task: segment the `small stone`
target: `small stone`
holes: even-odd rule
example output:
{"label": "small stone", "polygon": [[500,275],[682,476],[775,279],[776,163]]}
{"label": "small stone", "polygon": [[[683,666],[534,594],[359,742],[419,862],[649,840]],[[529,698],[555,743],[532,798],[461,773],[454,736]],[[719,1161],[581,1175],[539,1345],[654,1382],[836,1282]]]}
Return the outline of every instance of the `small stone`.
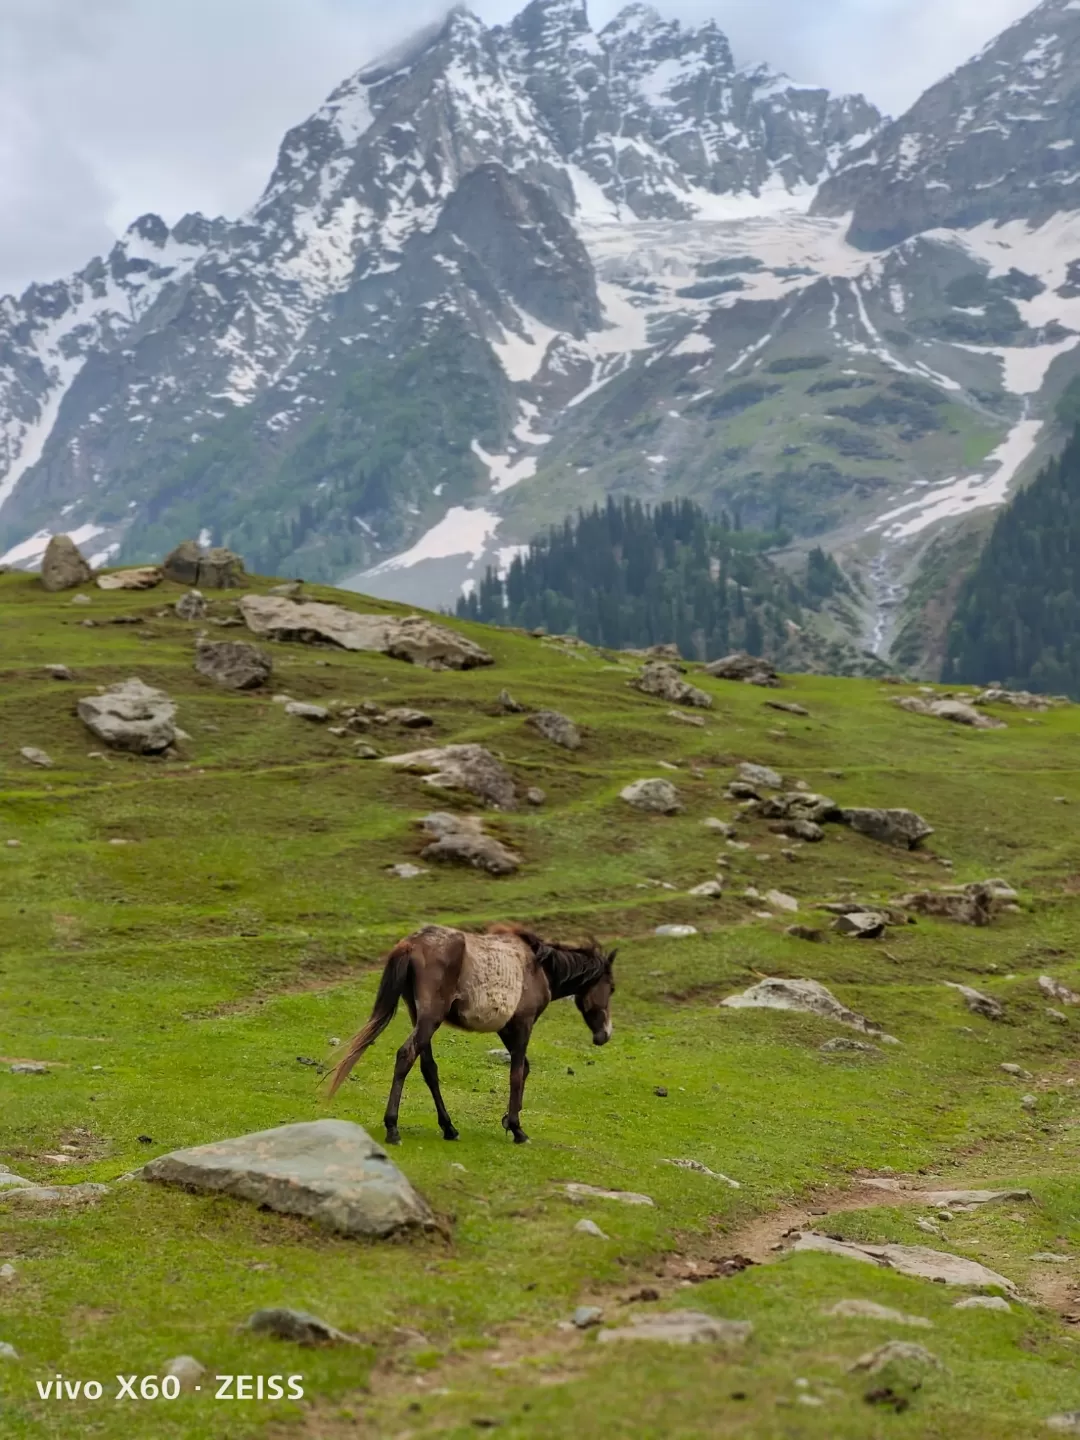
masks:
{"label": "small stone", "polygon": [[627,1327],[601,1330],[598,1337],[600,1344],[631,1341],[649,1341],[683,1345],[706,1343],[734,1346],[745,1344],[753,1330],[752,1323],[726,1320],[699,1312],[681,1310],[663,1314],[634,1316]]}
{"label": "small stone", "polygon": [[683,808],[678,792],[671,782],[661,779],[643,779],[625,787],[621,792],[620,797],[624,802],[639,810],[668,815],[676,813]]}
{"label": "small stone", "polygon": [[19,1354],[10,1343],[6,1342],[0,1341],[0,1359],[19,1360]]}
{"label": "small stone", "polygon": [[738,767],[738,779],[751,787],[761,787],[778,790],[783,788],[783,778],[774,770],[767,766],[746,762],[741,762]]}
{"label": "small stone", "polygon": [[961,1310],[980,1309],[1011,1313],[1012,1308],[1008,1301],[1002,1296],[971,1296],[956,1302],[952,1308]]}
{"label": "small stone", "polygon": [[195,588],[188,591],[177,600],[174,607],[175,613],[179,619],[189,622],[205,619],[207,613],[207,603],[201,592]]}
{"label": "small stone", "polygon": [[584,1330],[600,1324],[603,1319],[603,1311],[601,1307],[595,1306],[579,1306],[574,1312],[572,1318],[572,1325],[578,1329]]}
{"label": "small stone", "polygon": [[994,1021],[1001,1021],[1004,1017],[1004,1010],[1000,1003],[994,999],[968,986],[953,982],[944,982],[948,987],[960,992],[968,1009],[973,1013]]}
{"label": "small stone", "polygon": [[1032,1074],[1017,1064],[1009,1063],[1002,1063],[1000,1069],[1007,1074],[1024,1079],[1032,1079]]}
{"label": "small stone", "polygon": [[711,880],[695,886],[688,892],[691,896],[717,899],[723,897],[723,884],[718,880]]}
{"label": "small stone", "polygon": [[0,1267],[0,1280],[7,1281],[15,1278],[17,1272],[15,1267],[11,1263],[6,1263]]}
{"label": "small stone", "polygon": [[767,892],[763,899],[774,909],[787,912],[797,912],[799,908],[799,901],[791,896],[774,889]]}
{"label": "small stone", "polygon": [[418,729],[430,727],[435,723],[431,716],[422,711],[405,707],[397,707],[385,712],[386,718],[390,723],[395,724],[407,729]]}
{"label": "small stone", "polygon": [[511,1057],[509,1051],[503,1047],[495,1047],[488,1050],[487,1054],[502,1064],[509,1065],[511,1062]]}
{"label": "small stone", "polygon": [[1073,1259],[1072,1255],[1067,1255],[1051,1252],[1039,1252],[1031,1255],[1031,1260],[1036,1263],[1045,1264],[1071,1264]]}
{"label": "small stone", "polygon": [[654,1088],[653,1094],[659,1098],[667,1098],[669,1093],[667,1088],[662,1086],[658,1086]]}
{"label": "small stone", "polygon": [[50,1068],[46,1063],[28,1061],[26,1062],[17,1062],[10,1065],[10,1072],[14,1074],[38,1075],[48,1074]]}
{"label": "small stone", "polygon": [[21,845],[21,841],[17,839],[8,839],[5,843],[8,848],[19,848]]}
{"label": "small stone", "polygon": [[845,1037],[836,1037],[823,1043],[818,1049],[823,1053],[869,1053],[874,1054],[881,1053],[877,1046]]}
{"label": "small stone", "polygon": [[1037,1098],[1031,1094],[1025,1094],[1021,1100],[1022,1107],[1027,1111],[1034,1111],[1037,1107]]}
{"label": "small stone", "polygon": [[329,718],[329,710],[325,707],[304,702],[290,701],[285,706],[285,713],[295,718],[301,718],[313,723],[325,723]]}
{"label": "small stone", "polygon": [[1054,1023],[1063,1024],[1068,1024],[1068,1017],[1062,1012],[1047,1006],[1046,1013],[1047,1017],[1051,1019]]}
{"label": "small stone", "polygon": [[862,1299],[849,1299],[840,1301],[820,1312],[826,1317],[871,1319],[918,1328],[932,1328],[932,1322],[925,1317],[907,1314],[871,1301]]}
{"label": "small stone", "polygon": [[74,679],[72,672],[66,665],[58,664],[51,664],[44,667],[46,671],[53,679],[60,681],[70,681]]}
{"label": "small stone", "polygon": [[71,602],[72,605],[86,606],[92,604],[91,597],[81,593],[72,597]]}
{"label": "small stone", "polygon": [[599,1227],[595,1222],[590,1219],[581,1219],[573,1227],[575,1232],[588,1235],[605,1240],[609,1238]]}
{"label": "small stone", "polygon": [[546,794],[542,789],[535,787],[531,787],[526,792],[526,802],[530,805],[536,807],[544,805],[546,798]]}
{"label": "small stone", "polygon": [[612,1190],[581,1183],[570,1183],[565,1186],[565,1192],[571,1200],[600,1199],[613,1201],[633,1206],[653,1207],[655,1202],[649,1196],[635,1192]]}
{"label": "small stone", "polygon": [[861,1372],[872,1375],[878,1373],[891,1363],[898,1361],[905,1362],[928,1368],[941,1369],[943,1364],[937,1357],[920,1345],[911,1342],[891,1341],[860,1357],[848,1368],[853,1372]]}
{"label": "small stone", "polygon": [[372,746],[364,742],[357,742],[354,746],[352,752],[354,758],[366,760],[374,760],[379,758],[379,751]]}
{"label": "small stone", "polygon": [[181,1393],[193,1393],[206,1372],[204,1366],[191,1356],[181,1355],[174,1358],[167,1362],[164,1368],[164,1375],[175,1378],[179,1383]]}
{"label": "small stone", "polygon": [[516,701],[507,689],[503,689],[500,693],[497,703],[504,712],[510,714],[518,714],[525,713],[525,707]]}
{"label": "small stone", "polygon": [[324,1344],[344,1343],[353,1344],[357,1342],[328,1323],[309,1313],[286,1308],[269,1308],[256,1311],[247,1322],[247,1328],[251,1331],[308,1346]]}
{"label": "small stone", "polygon": [[20,756],[30,764],[42,768],[52,768],[53,762],[50,756],[43,750],[30,746],[20,749]]}
{"label": "small stone", "polygon": [[734,825],[711,816],[702,822],[705,828],[709,829],[716,832],[727,839],[732,839],[737,833]]}
{"label": "small stone", "polygon": [[656,927],[654,934],[660,938],[689,938],[698,934],[698,930],[692,925],[663,925]]}
{"label": "small stone", "polygon": [[790,937],[813,943],[822,943],[825,939],[825,931],[802,924],[796,924],[787,927],[785,933]]}
{"label": "small stone", "polygon": [[1080,1409],[1069,1412],[1064,1412],[1050,1416],[1045,1423],[1047,1429],[1060,1433],[1080,1435]]}
{"label": "small stone", "polygon": [[409,880],[426,874],[428,872],[423,868],[406,862],[393,865],[388,868],[388,872],[402,879]]}

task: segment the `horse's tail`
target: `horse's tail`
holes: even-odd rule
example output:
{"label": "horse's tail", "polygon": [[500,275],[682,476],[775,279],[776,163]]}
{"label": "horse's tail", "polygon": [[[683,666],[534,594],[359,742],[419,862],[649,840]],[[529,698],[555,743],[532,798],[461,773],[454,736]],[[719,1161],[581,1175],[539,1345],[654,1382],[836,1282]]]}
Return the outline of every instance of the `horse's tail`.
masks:
{"label": "horse's tail", "polygon": [[370,1018],[361,1030],[353,1037],[345,1053],[330,1075],[328,1096],[332,1097],[344,1082],[362,1055],[382,1033],[394,1017],[408,981],[411,961],[411,940],[404,940],[394,947],[387,957]]}

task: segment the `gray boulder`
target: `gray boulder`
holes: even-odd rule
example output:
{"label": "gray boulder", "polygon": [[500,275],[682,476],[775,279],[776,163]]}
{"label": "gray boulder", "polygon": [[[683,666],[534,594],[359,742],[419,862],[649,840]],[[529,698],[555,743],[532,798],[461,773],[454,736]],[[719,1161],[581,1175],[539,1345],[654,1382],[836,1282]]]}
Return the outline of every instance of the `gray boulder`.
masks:
{"label": "gray boulder", "polygon": [[775,823],[769,826],[771,832],[791,838],[798,839],[808,843],[819,843],[825,840],[825,833],[821,826],[812,820],[794,818]]}
{"label": "gray boulder", "polygon": [[730,996],[720,1003],[727,1008],[759,1008],[798,1011],[817,1015],[840,1023],[887,1042],[896,1043],[891,1037],[884,1035],[880,1026],[842,1005],[828,989],[817,981],[767,978],[742,993]]}
{"label": "gray boulder", "polygon": [[284,705],[285,713],[294,718],[301,718],[313,723],[325,723],[329,718],[330,712],[326,707],[305,702],[289,701]]}
{"label": "gray boulder", "polygon": [[958,891],[926,891],[905,895],[896,902],[902,908],[927,917],[948,919],[960,923],[980,927],[989,926],[999,905],[990,883],[972,882]]}
{"label": "gray boulder", "polygon": [[776,670],[767,661],[751,656],[745,652],[737,652],[711,663],[705,667],[705,673],[714,678],[737,681],[767,687],[776,687],[779,683]]}
{"label": "gray boulder", "polygon": [[427,861],[465,865],[495,875],[507,875],[517,872],[522,858],[491,835],[460,829],[443,835],[421,851],[421,858]]}
{"label": "gray boulder", "polygon": [[526,723],[541,734],[544,738],[561,747],[572,751],[580,748],[582,743],[581,735],[576,726],[567,716],[552,710],[541,710],[530,716]]}
{"label": "gray boulder", "polygon": [[32,1185],[0,1190],[0,1202],[10,1208],[39,1212],[68,1209],[74,1209],[97,1204],[103,1196],[109,1193],[109,1186],[99,1183],[85,1182],[80,1184],[57,1186]]}
{"label": "gray boulder", "polygon": [[998,1001],[969,986],[953,982],[945,982],[946,985],[960,993],[969,1011],[982,1017],[994,1021],[1000,1021],[1004,1019],[1004,1009]]}
{"label": "gray boulder", "polygon": [[388,722],[409,729],[419,729],[431,727],[434,723],[432,717],[425,712],[407,707],[395,707],[385,712],[384,719]]}
{"label": "gray boulder", "polygon": [[219,547],[205,551],[194,541],[185,541],[175,548],[162,563],[161,569],[165,579],[191,587],[199,586],[209,589],[229,589],[243,586],[247,579],[243,559],[233,551]]}
{"label": "gray boulder", "polygon": [[66,535],[57,535],[50,539],[43,558],[40,576],[42,586],[46,591],[56,592],[75,588],[92,580],[92,569],[72,539]]}
{"label": "gray boulder", "polygon": [[705,709],[713,709],[713,700],[711,696],[684,680],[675,666],[661,661],[652,661],[647,663],[641,675],[629,682],[632,687],[645,694],[674,703]]}
{"label": "gray boulder", "polygon": [[257,689],[269,680],[273,671],[273,661],[265,651],[244,642],[222,642],[200,641],[196,647],[195,668],[198,673],[224,688],[240,691]]}
{"label": "gray boulder", "polygon": [[345,1121],[329,1119],[280,1127],[157,1157],[141,1170],[141,1178],[194,1191],[228,1194],[277,1212],[304,1216],[344,1236],[386,1236],[405,1229],[432,1228],[435,1222],[427,1203],[361,1126]]}
{"label": "gray boulder", "polygon": [[37,747],[21,747],[20,756],[30,764],[42,768],[50,768],[54,765],[51,757],[44,751]]}
{"label": "gray boulder", "polygon": [[782,776],[770,767],[750,762],[742,762],[737,766],[739,780],[751,786],[780,790],[784,783]]}
{"label": "gray boulder", "polygon": [[177,616],[182,620],[190,622],[205,619],[207,612],[207,603],[201,592],[196,589],[191,589],[177,600],[174,608]]}
{"label": "gray boulder", "polygon": [[278,640],[333,644],[352,651],[373,651],[429,668],[462,670],[493,664],[493,657],[467,638],[420,615],[401,617],[382,614],[362,614],[337,605],[310,602],[300,603],[280,597],[247,595],[239,603],[247,627],[257,634]]}
{"label": "gray boulder", "polygon": [[356,1344],[355,1340],[318,1317],[302,1311],[277,1307],[258,1310],[248,1319],[247,1328],[255,1333],[308,1346],[343,1343]]}
{"label": "gray boulder", "polygon": [[199,584],[199,567],[203,553],[201,548],[193,539],[180,543],[164,560],[161,567],[166,579],[176,583],[194,587]]}
{"label": "gray boulder", "polygon": [[158,754],[169,748],[177,737],[175,721],[176,706],[164,692],[149,686],[136,677],[109,687],[102,694],[78,700],[78,716],[95,737],[111,748],[137,754]]}
{"label": "gray boulder", "polygon": [[159,566],[145,566],[117,571],[97,576],[97,587],[104,591],[142,591],[154,588],[162,582],[163,572]]}
{"label": "gray boulder", "polygon": [[498,808],[510,810],[516,807],[516,795],[513,777],[503,764],[486,748],[475,744],[463,744],[423,750],[399,755],[384,757],[380,763],[424,774],[424,783],[437,789],[466,791]]}
{"label": "gray boulder", "polygon": [[676,787],[665,779],[643,779],[629,785],[621,791],[620,798],[634,808],[646,812],[670,815],[681,811],[683,807]]}
{"label": "gray boulder", "polygon": [[899,848],[914,849],[925,839],[934,833],[933,829],[921,816],[907,809],[846,808],[840,811],[840,817],[851,829],[870,838]]}

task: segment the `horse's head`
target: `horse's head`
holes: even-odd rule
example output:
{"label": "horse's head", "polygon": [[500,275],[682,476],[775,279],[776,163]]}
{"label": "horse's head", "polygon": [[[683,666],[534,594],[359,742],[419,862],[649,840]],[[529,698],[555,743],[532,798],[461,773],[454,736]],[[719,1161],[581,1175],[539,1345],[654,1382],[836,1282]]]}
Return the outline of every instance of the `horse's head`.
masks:
{"label": "horse's head", "polygon": [[615,989],[613,966],[617,951],[613,950],[604,957],[604,968],[598,979],[575,996],[575,1003],[592,1034],[594,1044],[598,1046],[606,1044],[611,1038],[613,1030],[610,1012],[611,999]]}

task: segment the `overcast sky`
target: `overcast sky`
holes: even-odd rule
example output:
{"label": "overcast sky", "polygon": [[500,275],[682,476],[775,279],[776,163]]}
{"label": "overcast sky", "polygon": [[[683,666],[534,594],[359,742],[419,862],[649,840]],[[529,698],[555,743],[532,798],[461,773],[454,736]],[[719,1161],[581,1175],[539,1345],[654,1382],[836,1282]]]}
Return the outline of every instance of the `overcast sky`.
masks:
{"label": "overcast sky", "polygon": [[[77,269],[138,215],[153,210],[173,222],[188,210],[235,215],[252,203],[268,177],[282,133],[313,110],[337,83],[391,42],[449,8],[440,0],[164,0],[0,0],[0,294]],[[889,112],[898,114],[927,86],[973,54],[992,36],[1033,6],[1030,0],[653,0],[659,10],[692,22],[714,17],[728,33],[740,63],[767,60],[800,80],[864,93]],[[489,23],[508,19],[525,0],[474,0],[473,8]],[[623,0],[591,0],[590,13],[598,26],[621,8]]]}

